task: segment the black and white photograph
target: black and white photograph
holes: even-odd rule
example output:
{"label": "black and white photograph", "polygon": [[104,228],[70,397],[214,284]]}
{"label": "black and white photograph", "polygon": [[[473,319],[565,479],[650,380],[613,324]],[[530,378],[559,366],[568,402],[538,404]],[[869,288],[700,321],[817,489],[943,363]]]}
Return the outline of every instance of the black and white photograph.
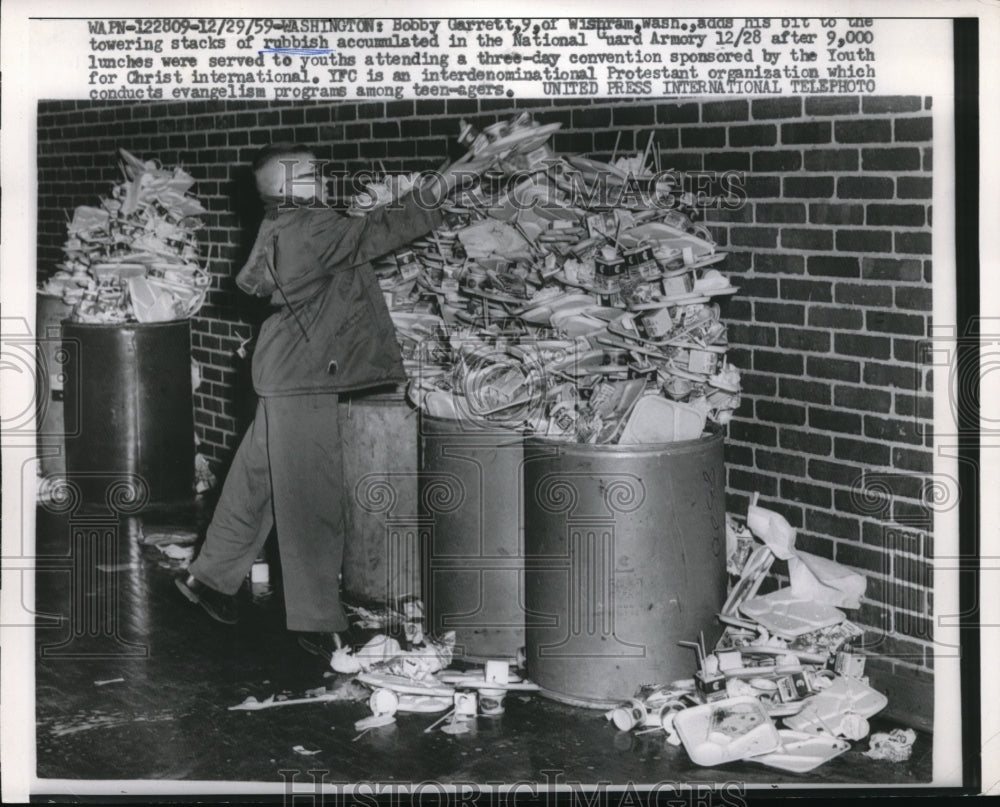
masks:
{"label": "black and white photograph", "polygon": [[4,16],[5,86],[3,126],[3,732],[5,802],[211,798],[401,803],[563,798],[570,802],[744,804],[772,795],[973,794],[994,788],[988,636],[990,583],[983,559],[995,556],[986,368],[997,338],[987,273],[996,253],[988,132],[997,119],[988,79],[996,6],[917,4],[907,17],[852,18],[834,4],[735,18],[729,6],[544,9],[370,8],[363,17],[221,8],[139,18],[140,9],[14,3]]}

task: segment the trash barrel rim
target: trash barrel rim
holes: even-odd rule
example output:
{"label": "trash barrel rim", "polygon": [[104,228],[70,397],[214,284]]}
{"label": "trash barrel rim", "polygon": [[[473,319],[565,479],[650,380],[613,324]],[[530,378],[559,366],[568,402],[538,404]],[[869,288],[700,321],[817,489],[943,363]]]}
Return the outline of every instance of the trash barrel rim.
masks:
{"label": "trash barrel rim", "polygon": [[190,326],[191,318],[185,318],[147,323],[133,322],[109,323],[98,323],[78,322],[68,317],[60,322],[63,327],[70,326],[74,328],[93,330],[113,330],[136,329],[150,330],[158,328],[175,327],[182,323]]}
{"label": "trash barrel rim", "polygon": [[509,435],[511,443],[521,443],[524,439],[524,435],[517,429],[505,428],[501,426],[490,428],[467,418],[450,418],[427,414],[423,409],[418,407],[421,420],[436,424],[462,424],[461,428],[449,433],[458,434],[466,433],[480,435]]}
{"label": "trash barrel rim", "polygon": [[600,454],[625,457],[637,454],[646,455],[650,454],[685,453],[724,440],[725,432],[721,427],[713,424],[706,427],[705,431],[697,439],[659,443],[647,443],[627,445],[617,444],[594,444],[563,441],[555,438],[533,435],[524,437],[525,448],[558,449],[560,453],[573,454]]}

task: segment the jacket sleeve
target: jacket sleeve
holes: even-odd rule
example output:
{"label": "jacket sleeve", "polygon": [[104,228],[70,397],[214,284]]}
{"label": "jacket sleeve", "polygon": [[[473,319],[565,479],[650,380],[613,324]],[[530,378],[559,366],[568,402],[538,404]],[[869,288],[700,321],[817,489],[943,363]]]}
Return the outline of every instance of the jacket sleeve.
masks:
{"label": "jacket sleeve", "polygon": [[333,213],[316,217],[310,240],[323,269],[329,271],[361,265],[407,244],[438,226],[443,220],[438,208],[428,209],[417,202],[413,194],[409,192],[397,202],[378,209],[363,217],[348,217]]}
{"label": "jacket sleeve", "polygon": [[276,287],[268,269],[267,261],[271,260],[268,243],[273,236],[274,230],[266,219],[261,224],[248,260],[236,277],[236,285],[247,294],[258,296],[266,296],[271,294]]}

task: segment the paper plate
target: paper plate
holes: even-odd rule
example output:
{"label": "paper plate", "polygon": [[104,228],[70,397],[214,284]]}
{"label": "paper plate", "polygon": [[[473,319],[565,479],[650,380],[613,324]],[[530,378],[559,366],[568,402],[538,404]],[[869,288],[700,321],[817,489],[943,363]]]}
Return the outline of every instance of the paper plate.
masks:
{"label": "paper plate", "polygon": [[620,317],[622,313],[620,309],[606,306],[593,305],[586,309],[585,313],[590,316],[597,318],[605,322],[610,322]]}
{"label": "paper plate", "polygon": [[710,297],[729,295],[736,293],[740,288],[733,286],[729,286],[712,289],[696,289],[699,293],[705,296]]}
{"label": "paper plate", "polygon": [[570,287],[583,290],[591,294],[597,294],[597,291],[593,287],[578,281],[568,279],[563,271],[562,270],[554,275],[554,278],[561,283]]}
{"label": "paper plate", "polygon": [[481,673],[444,672],[438,675],[440,679],[459,688],[470,689],[490,689],[512,691],[539,691],[538,685],[526,680],[511,680],[504,684],[495,681],[487,682]]}
{"label": "paper plate", "polygon": [[606,329],[607,323],[601,320],[583,313],[569,312],[556,312],[551,318],[552,325],[572,338],[589,335]]}
{"label": "paper plate", "polygon": [[716,255],[714,243],[661,222],[645,222],[621,233],[619,242],[629,246],[643,242],[650,242],[656,245],[666,244],[675,249],[691,248],[693,256],[697,259],[688,268],[697,268],[698,261],[704,256]]}
{"label": "paper plate", "polygon": [[366,731],[373,728],[377,728],[395,723],[395,718],[391,715],[373,715],[355,722],[354,727],[356,731]]}
{"label": "paper plate", "polygon": [[401,713],[432,713],[444,711],[452,707],[453,701],[451,696],[438,696],[407,694],[399,694],[396,712]]}
{"label": "paper plate", "polygon": [[578,293],[572,293],[541,301],[537,306],[522,309],[514,312],[524,320],[534,324],[549,325],[553,315],[560,313],[566,314],[573,313],[581,313],[594,305],[594,298],[586,294]]}
{"label": "paper plate", "polygon": [[728,257],[728,253],[724,252],[715,252],[715,253],[704,255],[698,258],[691,263],[684,268],[688,270],[698,269],[718,263],[724,260]]}
{"label": "paper plate", "polygon": [[682,295],[664,296],[655,298],[655,302],[664,302],[674,306],[701,304],[710,302],[710,298],[705,293],[699,293],[691,292]]}
{"label": "paper plate", "polygon": [[463,288],[462,290],[465,294],[505,305],[512,305],[523,306],[526,298],[513,296],[494,291],[478,289]]}
{"label": "paper plate", "polygon": [[436,680],[422,681],[386,673],[364,672],[357,675],[356,680],[371,687],[389,689],[399,694],[404,694],[451,698],[453,694],[453,688]]}
{"label": "paper plate", "polygon": [[516,154],[529,152],[543,145],[555,131],[561,128],[561,123],[553,123],[535,127],[523,127],[488,144],[474,156],[493,156],[506,152]]}
{"label": "paper plate", "polygon": [[645,303],[628,304],[628,309],[634,311],[644,311],[655,310],[665,308],[676,307],[678,303],[664,299],[659,299]]}

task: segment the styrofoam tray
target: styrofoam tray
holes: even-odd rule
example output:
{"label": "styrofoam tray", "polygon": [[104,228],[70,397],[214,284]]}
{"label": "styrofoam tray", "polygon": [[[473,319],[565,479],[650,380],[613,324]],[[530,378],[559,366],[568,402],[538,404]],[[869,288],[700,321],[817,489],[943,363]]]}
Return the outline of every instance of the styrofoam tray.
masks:
{"label": "styrofoam tray", "polygon": [[804,708],[795,715],[784,718],[785,725],[789,728],[800,731],[823,731],[829,728],[836,730],[845,714],[852,713],[864,718],[870,717],[883,709],[888,703],[886,696],[857,679],[837,676],[829,686],[807,699]]}
{"label": "styrofoam tray", "polygon": [[674,726],[690,758],[697,764],[704,766],[712,766],[768,753],[777,749],[780,744],[780,737],[776,728],[759,701],[753,697],[737,697],[693,707],[677,713],[674,717]]}
{"label": "styrofoam tray", "polygon": [[693,407],[655,395],[646,395],[638,400],[629,417],[619,442],[623,445],[676,442],[697,439],[704,429],[706,417],[704,412]]}
{"label": "styrofoam tray", "polygon": [[798,598],[792,595],[790,588],[785,588],[746,601],[738,608],[743,615],[752,619],[772,633],[782,638],[791,639],[810,632],[838,624],[846,619],[846,615],[835,607]]}
{"label": "styrofoam tray", "polygon": [[753,757],[749,761],[756,762],[785,771],[800,773],[808,772],[839,755],[850,748],[850,744],[844,740],[823,735],[785,729],[778,730],[781,744],[775,751]]}

